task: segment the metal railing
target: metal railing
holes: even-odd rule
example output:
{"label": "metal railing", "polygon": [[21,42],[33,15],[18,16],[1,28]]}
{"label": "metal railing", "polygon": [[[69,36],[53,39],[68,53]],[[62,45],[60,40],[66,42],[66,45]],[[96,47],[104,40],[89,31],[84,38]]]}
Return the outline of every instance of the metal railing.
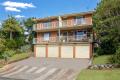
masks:
{"label": "metal railing", "polygon": [[[62,25],[63,26],[59,27],[59,22],[56,23],[56,24],[48,26],[42,26],[34,24],[33,29],[33,31],[40,30],[55,29],[60,28],[73,27],[79,25],[84,25],[88,23],[85,21],[83,22],[74,22],[73,20],[73,23],[66,23],[66,21],[62,21]],[[90,24],[88,24],[88,25],[89,25]]]}
{"label": "metal railing", "polygon": [[57,37],[59,36],[55,37],[50,37],[46,39],[44,38],[34,38],[33,40],[33,44],[47,43],[54,43],[61,42],[65,43],[66,42],[91,42],[92,40],[92,38],[90,37],[85,36],[87,35],[83,36],[78,35],[76,36],[63,36]]}
{"label": "metal railing", "polygon": [[44,26],[42,25],[43,26],[35,24],[33,26],[33,31],[40,30],[44,30],[51,29],[55,29],[59,27],[59,23],[58,22],[56,23],[52,25],[53,24],[46,26]]}
{"label": "metal railing", "polygon": [[67,21],[63,21],[62,24],[63,27],[70,27],[78,25],[83,25],[87,24],[86,20],[79,22],[75,22],[74,20],[68,23]]}

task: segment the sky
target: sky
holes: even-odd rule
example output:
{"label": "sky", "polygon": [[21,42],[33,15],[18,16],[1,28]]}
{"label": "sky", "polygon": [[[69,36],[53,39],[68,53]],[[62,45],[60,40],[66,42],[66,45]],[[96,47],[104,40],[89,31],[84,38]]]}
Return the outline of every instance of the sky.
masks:
{"label": "sky", "polygon": [[1,21],[5,20],[8,16],[9,15],[15,16],[17,18],[27,18],[31,17],[42,18],[50,16],[54,16],[66,14],[75,13],[83,12],[92,11],[95,9],[100,0],[0,0],[0,21]]}

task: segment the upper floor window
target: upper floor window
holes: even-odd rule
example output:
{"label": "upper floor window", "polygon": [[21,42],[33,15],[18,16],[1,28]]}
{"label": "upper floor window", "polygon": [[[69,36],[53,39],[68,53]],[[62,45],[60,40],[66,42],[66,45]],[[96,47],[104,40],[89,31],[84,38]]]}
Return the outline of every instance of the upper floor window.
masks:
{"label": "upper floor window", "polygon": [[84,24],[85,24],[85,18],[82,16],[78,16],[74,18],[76,19],[74,21],[75,25]]}
{"label": "upper floor window", "polygon": [[49,41],[50,35],[50,33],[48,32],[43,34],[44,38],[44,41]]}

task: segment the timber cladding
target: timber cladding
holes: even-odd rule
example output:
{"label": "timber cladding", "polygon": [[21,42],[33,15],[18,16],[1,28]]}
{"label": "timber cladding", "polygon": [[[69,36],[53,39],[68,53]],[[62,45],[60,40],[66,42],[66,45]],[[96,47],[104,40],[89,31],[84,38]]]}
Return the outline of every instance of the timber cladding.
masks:
{"label": "timber cladding", "polygon": [[67,44],[62,44],[48,45],[49,44],[45,45],[35,45],[34,47],[35,57],[39,57],[54,58],[91,58],[92,52],[92,44],[88,43],[89,44],[69,44],[65,45]]}

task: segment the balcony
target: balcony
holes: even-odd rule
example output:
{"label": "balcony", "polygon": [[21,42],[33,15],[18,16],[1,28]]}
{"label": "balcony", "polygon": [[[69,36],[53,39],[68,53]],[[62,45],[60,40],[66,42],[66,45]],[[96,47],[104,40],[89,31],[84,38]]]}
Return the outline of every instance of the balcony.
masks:
{"label": "balcony", "polygon": [[71,19],[73,20],[64,20],[60,23],[59,21],[55,22],[50,22],[45,24],[43,23],[35,24],[33,27],[33,31],[38,31],[51,30],[58,30],[58,28],[62,29],[66,28],[66,29],[70,28],[74,28],[81,27],[89,26],[92,25],[86,22],[88,21],[84,20],[78,21],[80,20],[76,21],[74,20],[76,19]]}
{"label": "balcony", "polygon": [[33,40],[33,44],[38,44],[51,43],[73,43],[86,42],[92,42],[92,40],[93,42],[92,37],[82,36],[63,36],[57,37],[59,36],[55,37],[49,37],[48,40],[46,40],[43,38],[34,38]]}
{"label": "balcony", "polygon": [[59,27],[59,22],[58,21],[53,23],[49,23],[47,24],[46,22],[45,26],[43,23],[38,24],[34,24],[33,27],[33,31],[38,31],[36,30],[40,31],[38,30],[43,30],[56,29]]}

